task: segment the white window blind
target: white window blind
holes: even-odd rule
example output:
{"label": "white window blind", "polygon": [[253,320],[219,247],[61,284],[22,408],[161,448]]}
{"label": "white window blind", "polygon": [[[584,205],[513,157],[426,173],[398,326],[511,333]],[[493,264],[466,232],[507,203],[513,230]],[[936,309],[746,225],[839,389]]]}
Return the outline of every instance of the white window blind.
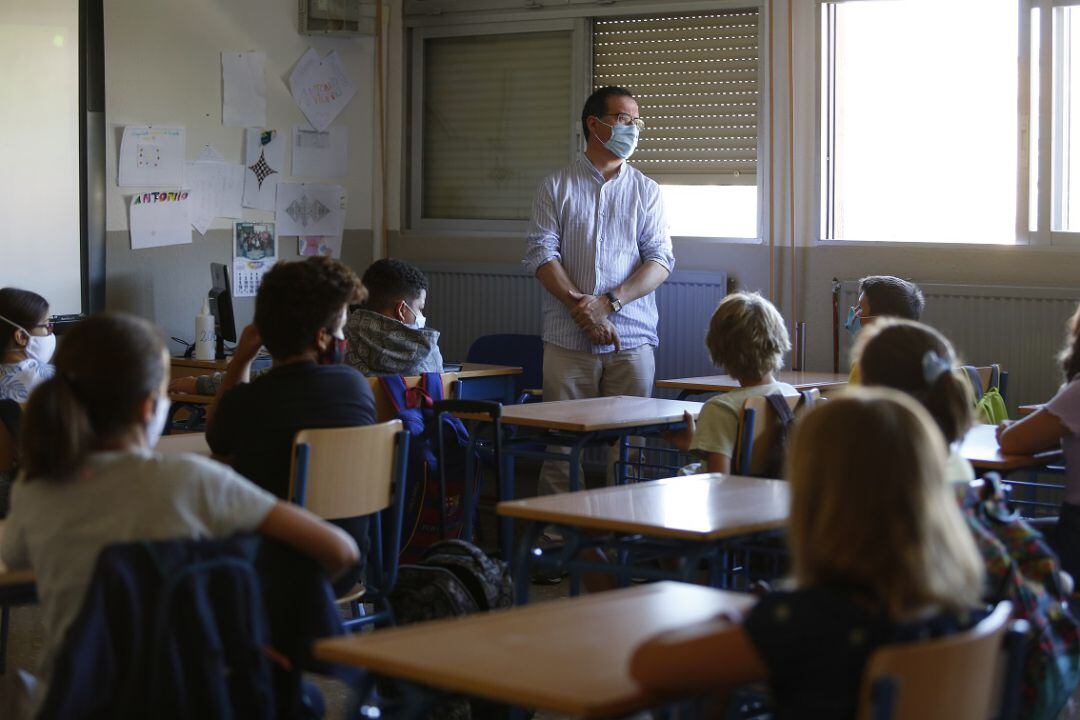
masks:
{"label": "white window blind", "polygon": [[422,218],[431,219],[528,220],[536,189],[542,178],[568,162],[571,139],[571,32],[565,31],[426,38],[424,52],[422,174]]}
{"label": "white window blind", "polygon": [[757,181],[759,106],[759,12],[754,8],[714,12],[597,19],[594,23],[594,88],[612,85],[624,86],[635,94],[646,126],[631,163],[660,183],[754,185]]}

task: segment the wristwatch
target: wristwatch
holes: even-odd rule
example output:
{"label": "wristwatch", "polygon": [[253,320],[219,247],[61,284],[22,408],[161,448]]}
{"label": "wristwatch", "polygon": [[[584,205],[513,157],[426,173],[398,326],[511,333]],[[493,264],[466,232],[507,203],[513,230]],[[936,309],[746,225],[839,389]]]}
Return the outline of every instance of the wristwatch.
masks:
{"label": "wristwatch", "polygon": [[605,293],[605,295],[611,304],[613,313],[617,313],[623,308],[623,303],[615,296],[613,292],[610,291]]}

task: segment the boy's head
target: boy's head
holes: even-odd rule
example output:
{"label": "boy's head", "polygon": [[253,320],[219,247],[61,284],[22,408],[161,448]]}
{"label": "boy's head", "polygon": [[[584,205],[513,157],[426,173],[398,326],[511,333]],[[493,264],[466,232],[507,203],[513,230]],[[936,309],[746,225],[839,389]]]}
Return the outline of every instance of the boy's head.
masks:
{"label": "boy's head", "polygon": [[264,277],[257,293],[254,322],[261,336],[263,344],[276,360],[300,355],[310,350],[323,351],[341,334],[348,305],[363,300],[364,290],[360,280],[352,270],[341,262],[325,257],[312,257],[305,260],[293,262],[278,262]]}
{"label": "boy's head", "polygon": [[757,293],[738,292],[729,295],[720,302],[710,321],[705,343],[715,365],[723,367],[728,374],[741,381],[758,381],[768,373],[777,371],[782,367],[784,354],[790,350],[791,346],[788,333],[781,315],[769,301]]}
{"label": "boy's head", "polygon": [[368,293],[367,307],[373,311],[411,326],[422,326],[423,311],[426,305],[428,284],[426,276],[416,267],[403,261],[391,258],[375,261],[363,274],[363,284]]}
{"label": "boy's head", "polygon": [[923,293],[914,283],[892,276],[866,276],[859,281],[859,314],[864,325],[868,320],[879,317],[896,317],[904,319],[919,321],[925,305]]}

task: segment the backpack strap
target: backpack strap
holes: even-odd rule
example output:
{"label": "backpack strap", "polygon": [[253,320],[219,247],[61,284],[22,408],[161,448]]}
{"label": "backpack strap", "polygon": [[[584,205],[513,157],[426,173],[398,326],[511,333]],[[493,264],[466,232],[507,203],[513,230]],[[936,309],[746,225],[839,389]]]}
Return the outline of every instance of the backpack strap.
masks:
{"label": "backpack strap", "polygon": [[794,422],[795,417],[784,395],[778,392],[766,395],[766,401],[779,418],[783,426],[788,426]]}
{"label": "backpack strap", "polygon": [[409,406],[407,400],[407,389],[404,377],[399,375],[385,375],[378,378],[379,383],[394,407],[396,413],[400,414],[406,410]]}
{"label": "backpack strap", "polygon": [[425,391],[432,402],[438,402],[444,399],[443,390],[442,374],[435,372],[430,372],[421,375],[420,385]]}
{"label": "backpack strap", "polygon": [[996,363],[991,365],[991,372],[989,384],[990,388],[1000,389],[1000,366]]}

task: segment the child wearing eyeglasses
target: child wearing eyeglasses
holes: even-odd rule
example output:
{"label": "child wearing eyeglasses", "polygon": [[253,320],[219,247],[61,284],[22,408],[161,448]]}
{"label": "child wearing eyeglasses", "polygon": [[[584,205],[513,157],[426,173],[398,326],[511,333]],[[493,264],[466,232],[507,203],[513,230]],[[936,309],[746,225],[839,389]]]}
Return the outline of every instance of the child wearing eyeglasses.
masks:
{"label": "child wearing eyeglasses", "polygon": [[55,338],[49,318],[49,304],[42,296],[30,291],[8,287],[0,290],[0,398],[25,403],[34,387],[51,377],[54,372],[50,363],[55,346]]}

